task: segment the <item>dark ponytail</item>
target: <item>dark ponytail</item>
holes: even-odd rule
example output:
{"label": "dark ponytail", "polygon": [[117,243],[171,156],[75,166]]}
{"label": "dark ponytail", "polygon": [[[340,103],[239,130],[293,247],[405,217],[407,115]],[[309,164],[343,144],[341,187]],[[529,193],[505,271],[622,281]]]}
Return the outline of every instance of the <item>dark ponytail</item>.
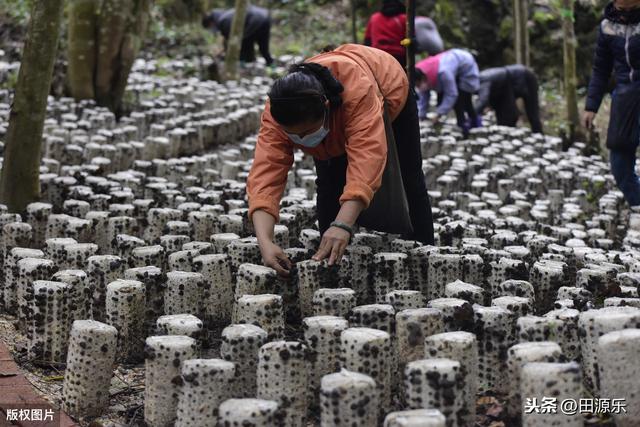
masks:
{"label": "dark ponytail", "polygon": [[331,108],[335,109],[342,105],[342,99],[340,94],[344,91],[343,85],[336,79],[328,68],[319,64],[310,62],[311,63],[302,63],[296,64],[290,67],[289,73],[300,72],[314,76],[321,84],[324,90],[324,94],[329,101]]}
{"label": "dark ponytail", "polygon": [[272,87],[268,95],[270,99],[271,109],[271,114],[277,122],[285,126],[320,120],[325,116],[325,101],[328,100],[331,109],[335,109],[342,105],[342,99],[340,94],[345,90],[342,84],[336,79],[328,68],[316,63],[298,63],[289,68],[288,74],[277,80]]}
{"label": "dark ponytail", "polygon": [[388,17],[393,17],[406,12],[406,8],[402,0],[384,0],[380,10],[382,14]]}

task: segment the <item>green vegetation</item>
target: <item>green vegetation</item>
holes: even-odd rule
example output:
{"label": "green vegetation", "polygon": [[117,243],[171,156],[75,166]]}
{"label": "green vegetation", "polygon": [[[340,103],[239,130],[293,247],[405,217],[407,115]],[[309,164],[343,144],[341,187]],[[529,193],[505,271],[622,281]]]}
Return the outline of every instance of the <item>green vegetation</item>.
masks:
{"label": "green vegetation", "polygon": [[[464,47],[474,52],[482,69],[514,62],[513,37],[512,0],[420,0],[418,4],[418,14],[432,17],[438,24],[447,47]],[[326,46],[352,42],[351,25],[351,0],[252,0],[252,4],[270,9],[273,22],[270,48],[275,56],[288,54],[306,57],[316,54]],[[216,57],[223,52],[222,37],[202,28],[200,22],[202,15],[214,8],[233,7],[233,0],[156,0],[152,9],[148,32],[143,41],[142,55],[148,59],[158,59],[157,76],[166,76],[168,71],[162,67],[170,60],[198,57],[206,55]],[[541,101],[547,132],[562,135],[566,133],[565,113],[562,107],[562,27],[552,3],[558,0],[539,0],[531,3],[529,26],[531,50],[531,63],[543,83]],[[577,42],[576,63],[579,88],[587,84],[590,73],[593,48],[604,1],[576,1],[575,28]],[[0,44],[7,53],[5,60],[19,60],[19,53],[32,0],[5,0],[0,3],[0,24],[4,30],[0,35]],[[380,0],[353,0],[357,9],[357,39],[361,43],[368,17],[379,8]],[[66,67],[56,65],[55,94],[68,94],[63,85],[66,79]],[[66,19],[63,24],[57,64],[66,64]],[[16,77],[9,74],[0,84],[4,88],[14,87]],[[601,135],[606,124],[606,104],[597,124]],[[205,76],[203,70],[183,70],[189,76]],[[8,44],[7,37],[15,42]]]}
{"label": "green vegetation", "polygon": [[[0,4],[0,18],[3,17],[9,18],[11,23],[12,22],[19,25],[26,25],[33,2],[33,0],[3,0]],[[0,21],[3,25],[4,25],[4,21]]]}
{"label": "green vegetation", "polygon": [[161,14],[164,21],[173,24],[195,23],[199,22],[201,17],[207,9],[209,3],[205,0],[155,0],[156,8]]}
{"label": "green vegetation", "polygon": [[14,90],[16,86],[18,78],[18,72],[19,71],[16,70],[9,72],[6,77],[3,81],[0,81],[0,89],[3,89]]}

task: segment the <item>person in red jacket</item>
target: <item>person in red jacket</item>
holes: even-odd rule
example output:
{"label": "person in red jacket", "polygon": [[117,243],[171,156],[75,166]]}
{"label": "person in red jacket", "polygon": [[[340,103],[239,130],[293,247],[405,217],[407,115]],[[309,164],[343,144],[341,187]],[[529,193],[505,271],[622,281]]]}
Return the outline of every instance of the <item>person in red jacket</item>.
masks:
{"label": "person in red jacket", "polygon": [[364,44],[384,51],[395,57],[404,67],[406,64],[406,55],[405,48],[400,44],[406,35],[406,11],[405,6],[401,0],[383,0],[382,6],[379,12],[374,13],[371,17],[366,27]]}
{"label": "person in red jacket", "polygon": [[[364,44],[384,51],[395,57],[404,67],[406,63],[406,49],[400,44],[406,36],[406,16],[404,3],[399,0],[383,0],[381,10],[372,15],[367,25],[365,35]],[[444,51],[443,42],[436,25],[431,19],[421,16],[415,18],[416,52],[425,52],[432,56]]]}

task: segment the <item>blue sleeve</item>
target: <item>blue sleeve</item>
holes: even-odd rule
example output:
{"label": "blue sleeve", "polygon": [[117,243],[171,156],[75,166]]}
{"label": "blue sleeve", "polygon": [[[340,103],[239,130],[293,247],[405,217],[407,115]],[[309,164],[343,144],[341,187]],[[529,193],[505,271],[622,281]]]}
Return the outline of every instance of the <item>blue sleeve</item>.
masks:
{"label": "blue sleeve", "polygon": [[430,93],[429,89],[428,91],[418,91],[418,117],[421,119],[425,118],[429,109]]}
{"label": "blue sleeve", "polygon": [[436,111],[440,115],[446,115],[453,109],[458,97],[458,90],[454,75],[447,71],[439,73],[438,78],[439,79],[443,96],[442,101],[438,106]]}
{"label": "blue sleeve", "polygon": [[585,110],[595,112],[597,112],[607,89],[613,66],[614,59],[612,51],[608,43],[610,39],[603,33],[601,27],[599,33],[594,54],[592,74],[588,88],[587,96],[585,106]]}

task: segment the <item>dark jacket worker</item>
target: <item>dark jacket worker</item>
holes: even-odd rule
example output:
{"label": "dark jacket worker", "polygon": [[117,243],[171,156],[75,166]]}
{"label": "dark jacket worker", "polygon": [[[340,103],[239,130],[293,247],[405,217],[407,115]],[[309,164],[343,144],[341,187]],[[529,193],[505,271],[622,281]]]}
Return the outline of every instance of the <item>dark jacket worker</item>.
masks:
{"label": "dark jacket worker", "polygon": [[[247,8],[240,55],[240,60],[246,62],[255,62],[255,50],[254,45],[257,44],[261,54],[269,66],[273,63],[273,59],[270,54],[269,49],[271,22],[269,10],[251,5]],[[224,38],[224,46],[226,51],[235,9],[224,10],[222,9],[214,9],[211,13],[203,18],[202,23],[203,27],[207,28],[213,31],[219,30]]]}
{"label": "dark jacket worker", "polygon": [[491,107],[496,113],[497,124],[512,127],[516,126],[519,116],[516,100],[521,99],[523,100],[528,120],[534,133],[542,133],[542,127],[540,115],[537,77],[532,70],[521,64],[514,64],[509,66],[486,69],[480,73],[480,87],[478,100],[476,104],[476,112],[480,116],[487,107]]}

